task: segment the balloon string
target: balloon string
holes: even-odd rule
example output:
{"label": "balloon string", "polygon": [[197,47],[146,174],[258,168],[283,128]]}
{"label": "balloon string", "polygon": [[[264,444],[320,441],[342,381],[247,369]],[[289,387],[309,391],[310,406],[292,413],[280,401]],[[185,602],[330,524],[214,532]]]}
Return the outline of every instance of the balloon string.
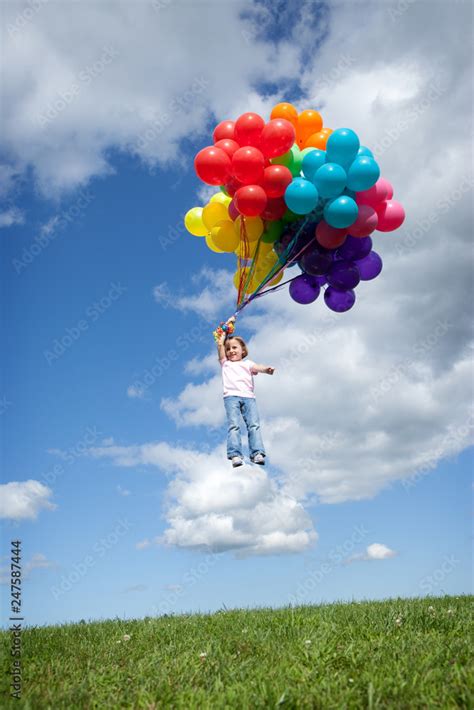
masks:
{"label": "balloon string", "polygon": [[289,261],[288,257],[301,232],[304,228],[310,216],[308,215],[298,229],[296,233],[284,252],[279,257],[278,261],[271,269],[250,297],[249,300],[252,300],[252,296],[263,290],[266,284],[278,276],[288,264],[294,261],[306,247],[298,254]]}
{"label": "balloon string", "polygon": [[238,265],[239,273],[239,284],[237,304],[239,304],[243,298],[245,293],[246,283],[244,286],[245,278],[245,273],[243,267],[243,263],[248,260],[249,252],[249,242],[247,234],[246,227],[243,217],[241,217],[240,228],[240,244],[242,245],[239,249]]}
{"label": "balloon string", "polygon": [[[295,262],[308,247],[312,244],[314,240],[310,240],[294,257],[285,261],[280,259],[278,263],[279,264],[284,261],[283,265],[277,272],[272,274],[271,272],[275,267],[271,269],[268,275],[255,291],[244,301],[239,306],[236,313],[240,312],[246,306],[253,300],[267,294],[278,290],[292,281],[301,274],[286,281],[282,284],[278,284],[274,287],[267,289],[263,292],[264,285],[277,276],[290,264]],[[308,220],[306,219],[299,229],[295,236],[282,256],[287,256],[291,250],[299,235]]]}

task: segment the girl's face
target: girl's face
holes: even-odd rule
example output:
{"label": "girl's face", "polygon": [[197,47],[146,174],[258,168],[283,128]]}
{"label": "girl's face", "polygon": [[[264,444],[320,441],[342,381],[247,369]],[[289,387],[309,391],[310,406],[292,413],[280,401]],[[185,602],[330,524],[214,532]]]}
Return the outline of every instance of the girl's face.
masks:
{"label": "girl's face", "polygon": [[228,339],[225,345],[225,349],[227,360],[235,361],[242,360],[243,356],[243,350],[242,346],[238,340],[234,339]]}

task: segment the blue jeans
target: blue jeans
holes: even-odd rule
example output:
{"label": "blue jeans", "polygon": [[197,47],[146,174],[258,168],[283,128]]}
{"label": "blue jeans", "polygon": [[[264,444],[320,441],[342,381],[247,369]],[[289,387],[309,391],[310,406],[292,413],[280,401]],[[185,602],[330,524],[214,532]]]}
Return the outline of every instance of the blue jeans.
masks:
{"label": "blue jeans", "polygon": [[264,447],[260,430],[260,425],[258,412],[255,398],[232,396],[224,397],[224,404],[227,416],[228,424],[227,451],[227,458],[230,459],[235,456],[242,456],[242,447],[240,427],[240,414],[242,414],[248,433],[249,454],[251,459],[258,453],[265,455]]}

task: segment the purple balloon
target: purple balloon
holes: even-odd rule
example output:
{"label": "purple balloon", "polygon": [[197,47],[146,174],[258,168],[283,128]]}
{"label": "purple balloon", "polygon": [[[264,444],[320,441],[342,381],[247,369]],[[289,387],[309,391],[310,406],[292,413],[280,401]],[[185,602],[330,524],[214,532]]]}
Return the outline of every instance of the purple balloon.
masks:
{"label": "purple balloon", "polygon": [[310,246],[303,254],[299,262],[300,268],[306,273],[313,276],[323,275],[327,273],[333,262],[333,256],[331,252],[327,250],[324,250],[316,244],[314,246]]}
{"label": "purple balloon", "polygon": [[326,288],[324,295],[324,299],[327,306],[332,310],[336,312],[344,312],[350,309],[354,304],[356,299],[355,292],[351,290],[345,291],[339,291],[330,286]]}
{"label": "purple balloon", "polygon": [[330,286],[341,291],[349,290],[357,286],[360,280],[360,276],[358,268],[355,262],[343,260],[334,261],[327,274],[327,280]]}
{"label": "purple balloon", "polygon": [[370,236],[359,238],[348,235],[344,243],[336,250],[336,258],[352,261],[363,259],[372,249],[372,240]]}
{"label": "purple balloon", "polygon": [[325,275],[320,275],[312,277],[315,279],[319,286],[322,286],[326,284],[327,283],[327,279]]}
{"label": "purple balloon", "polygon": [[298,303],[303,304],[307,304],[313,302],[318,298],[320,291],[320,287],[316,279],[316,277],[305,274],[301,274],[301,275],[292,280],[289,287],[289,292],[292,299]]}
{"label": "purple balloon", "polygon": [[371,280],[377,277],[381,272],[383,265],[381,258],[376,252],[372,251],[362,259],[354,261],[359,271],[361,280]]}

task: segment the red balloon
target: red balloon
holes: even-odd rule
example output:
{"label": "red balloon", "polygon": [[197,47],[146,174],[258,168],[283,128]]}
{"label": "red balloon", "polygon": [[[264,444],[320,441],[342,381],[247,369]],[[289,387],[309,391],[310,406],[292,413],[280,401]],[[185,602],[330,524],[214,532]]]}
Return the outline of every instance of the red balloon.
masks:
{"label": "red balloon", "polygon": [[323,220],[317,224],[315,235],[316,235],[316,239],[321,246],[330,249],[339,247],[345,242],[348,232],[347,228],[335,228],[331,226]]}
{"label": "red balloon", "polygon": [[264,156],[256,147],[248,146],[237,149],[232,158],[232,175],[243,184],[255,184],[262,180],[264,168]]}
{"label": "red balloon", "polygon": [[235,221],[240,214],[235,205],[234,200],[233,200],[229,203],[228,208],[228,214],[231,220]]}
{"label": "red balloon", "polygon": [[216,142],[214,146],[224,150],[231,159],[233,154],[238,150],[240,146],[235,140],[231,139],[221,139]]}
{"label": "red balloon", "polygon": [[232,177],[231,177],[229,181],[225,184],[225,187],[226,191],[230,197],[234,197],[235,193],[239,188],[243,186],[243,184],[236,179]]}
{"label": "red balloon", "polygon": [[259,147],[260,139],[265,124],[264,119],[256,113],[248,112],[240,116],[235,123],[235,131],[234,138],[242,147],[247,146]]}
{"label": "red balloon", "polygon": [[274,198],[283,196],[287,187],[292,181],[293,177],[291,171],[286,166],[278,165],[272,165],[265,168],[264,171],[262,185],[266,193],[269,198]]}
{"label": "red balloon", "polygon": [[217,125],[214,130],[213,135],[213,139],[215,143],[220,140],[227,139],[234,139],[234,129],[235,125],[234,121],[224,120]]}
{"label": "red balloon", "polygon": [[265,208],[267,201],[267,197],[265,192],[261,186],[257,185],[247,185],[238,189],[234,197],[234,202],[240,214],[251,217],[260,215]]}
{"label": "red balloon", "polygon": [[263,154],[270,158],[282,155],[290,150],[296,139],[296,133],[294,127],[287,119],[271,119],[265,126],[261,134],[261,139],[260,148]]}
{"label": "red balloon", "polygon": [[231,161],[228,155],[220,148],[214,146],[210,146],[199,151],[194,160],[195,169],[198,176],[203,182],[212,185],[222,185],[229,179],[231,170]]}
{"label": "red balloon", "polygon": [[269,221],[276,221],[281,219],[287,210],[287,207],[283,197],[269,198],[265,208],[261,214],[262,219]]}
{"label": "red balloon", "polygon": [[358,210],[358,215],[356,220],[350,227],[350,234],[355,237],[364,237],[369,235],[377,228],[378,220],[378,216],[375,209],[371,206],[366,204],[360,204]]}

